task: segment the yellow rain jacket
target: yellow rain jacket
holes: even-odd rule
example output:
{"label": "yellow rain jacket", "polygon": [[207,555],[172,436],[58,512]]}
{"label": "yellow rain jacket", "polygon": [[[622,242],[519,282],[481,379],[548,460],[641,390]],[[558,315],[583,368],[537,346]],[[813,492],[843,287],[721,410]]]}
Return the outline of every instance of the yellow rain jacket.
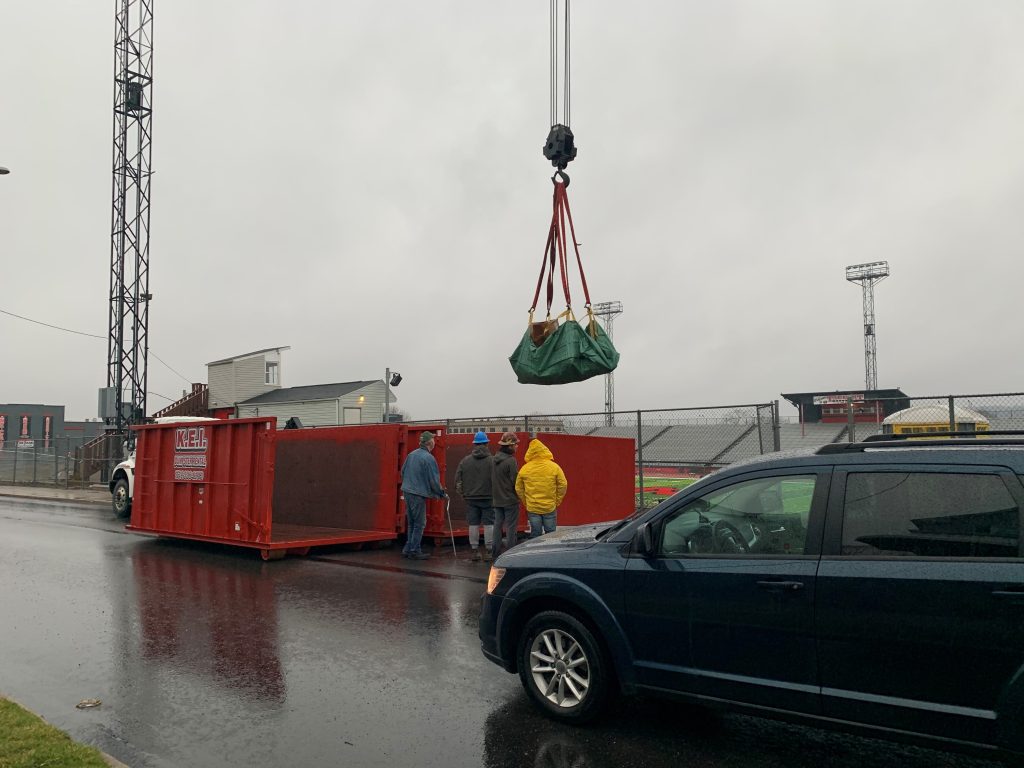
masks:
{"label": "yellow rain jacket", "polygon": [[516,482],[516,493],[523,502],[528,512],[536,514],[546,514],[554,511],[559,507],[567,492],[567,481],[561,468],[554,462],[552,453],[539,439],[533,439],[530,444],[525,455],[525,462],[519,472]]}

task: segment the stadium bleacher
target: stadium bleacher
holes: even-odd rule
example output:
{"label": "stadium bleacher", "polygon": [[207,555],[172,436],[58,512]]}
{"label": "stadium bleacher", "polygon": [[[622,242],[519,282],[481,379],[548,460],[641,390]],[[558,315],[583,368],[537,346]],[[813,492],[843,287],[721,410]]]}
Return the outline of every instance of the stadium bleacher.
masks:
{"label": "stadium bleacher", "polygon": [[[708,423],[704,424],[690,424],[670,426],[643,448],[644,463],[663,463],[700,464],[710,462],[749,432],[754,432],[756,441],[756,425],[749,423]],[[659,427],[645,425],[644,430],[653,432]]]}
{"label": "stadium bleacher", "polygon": [[785,451],[803,448],[812,448],[837,441],[842,436],[846,435],[846,424],[828,423],[809,423],[805,424],[780,424],[780,444],[781,450]]}

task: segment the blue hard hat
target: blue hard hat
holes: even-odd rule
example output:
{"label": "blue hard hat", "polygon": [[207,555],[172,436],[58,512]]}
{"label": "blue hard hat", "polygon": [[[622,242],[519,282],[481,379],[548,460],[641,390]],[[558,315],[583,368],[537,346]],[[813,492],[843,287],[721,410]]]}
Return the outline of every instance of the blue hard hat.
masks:
{"label": "blue hard hat", "polygon": [[485,432],[481,430],[476,432],[473,441],[474,444],[485,444],[489,442],[488,436]]}

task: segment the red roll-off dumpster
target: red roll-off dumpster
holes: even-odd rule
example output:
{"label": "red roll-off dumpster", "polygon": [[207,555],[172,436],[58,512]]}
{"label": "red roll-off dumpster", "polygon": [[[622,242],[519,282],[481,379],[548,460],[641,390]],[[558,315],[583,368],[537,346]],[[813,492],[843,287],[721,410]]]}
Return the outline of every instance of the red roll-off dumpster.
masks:
{"label": "red roll-off dumpster", "polygon": [[405,428],[395,424],[277,431],[275,419],[241,419],[183,424],[150,425],[138,427],[135,486],[130,530],[257,548],[265,558],[293,553],[306,554],[311,546],[387,541],[396,538],[398,457],[404,444]]}
{"label": "red roll-off dumpster", "polygon": [[270,547],[272,471],[274,419],[239,419],[233,420],[138,426],[134,428],[137,433],[135,476],[130,529],[165,535],[257,547]]}

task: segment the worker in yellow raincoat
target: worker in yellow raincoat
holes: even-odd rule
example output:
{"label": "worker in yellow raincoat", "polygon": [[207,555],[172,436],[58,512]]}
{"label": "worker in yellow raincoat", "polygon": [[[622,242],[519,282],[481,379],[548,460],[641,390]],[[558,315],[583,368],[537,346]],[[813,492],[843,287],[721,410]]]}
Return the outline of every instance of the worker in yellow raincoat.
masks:
{"label": "worker in yellow raincoat", "polygon": [[530,525],[530,539],[556,530],[557,509],[561,504],[567,492],[567,483],[563,470],[554,460],[552,452],[538,439],[532,439],[525,455],[525,462],[518,475],[516,482],[516,492],[526,508]]}

